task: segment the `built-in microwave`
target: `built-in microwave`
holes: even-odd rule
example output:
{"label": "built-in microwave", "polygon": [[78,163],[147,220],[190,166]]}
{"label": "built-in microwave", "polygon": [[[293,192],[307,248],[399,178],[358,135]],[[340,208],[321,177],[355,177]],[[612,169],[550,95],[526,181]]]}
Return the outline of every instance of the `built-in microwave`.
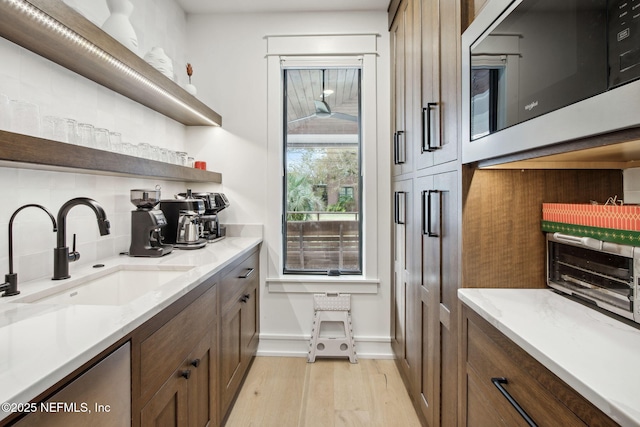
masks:
{"label": "built-in microwave", "polygon": [[551,144],[626,128],[640,126],[640,47],[640,0],[490,0],[462,36],[462,79],[463,161],[467,163]]}
{"label": "built-in microwave", "polygon": [[558,291],[638,323],[640,323],[640,296],[638,292],[640,287],[640,247],[602,241],[588,237],[581,237],[557,233],[547,233],[547,285]]}

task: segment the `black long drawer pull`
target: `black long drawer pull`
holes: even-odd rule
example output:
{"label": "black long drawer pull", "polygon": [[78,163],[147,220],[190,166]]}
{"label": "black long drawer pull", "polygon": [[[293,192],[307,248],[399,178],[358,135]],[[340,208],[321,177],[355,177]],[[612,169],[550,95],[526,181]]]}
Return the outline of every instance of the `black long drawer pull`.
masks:
{"label": "black long drawer pull", "polygon": [[238,278],[245,279],[252,275],[255,269],[253,268],[249,268],[245,274],[240,276],[238,276]]}
{"label": "black long drawer pull", "polygon": [[431,113],[432,109],[436,107],[437,103],[429,102],[431,103],[427,103],[427,107],[424,107],[422,113],[422,136],[423,134],[422,152],[431,152],[442,147],[432,145],[432,130]]}
{"label": "black long drawer pull", "polygon": [[496,387],[500,392],[521,416],[531,427],[537,427],[537,425],[518,403],[503,386],[503,384],[508,384],[508,380],[503,377],[495,377],[490,380]]}

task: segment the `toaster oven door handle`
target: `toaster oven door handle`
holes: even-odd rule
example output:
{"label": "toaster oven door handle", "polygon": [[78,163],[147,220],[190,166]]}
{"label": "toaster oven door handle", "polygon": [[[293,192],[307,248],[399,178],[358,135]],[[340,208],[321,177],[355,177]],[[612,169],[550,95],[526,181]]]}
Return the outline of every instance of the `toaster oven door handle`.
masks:
{"label": "toaster oven door handle", "polygon": [[588,237],[580,237],[568,235],[556,232],[553,235],[555,239],[569,243],[579,244],[580,245],[598,250],[602,250],[603,242],[599,240]]}

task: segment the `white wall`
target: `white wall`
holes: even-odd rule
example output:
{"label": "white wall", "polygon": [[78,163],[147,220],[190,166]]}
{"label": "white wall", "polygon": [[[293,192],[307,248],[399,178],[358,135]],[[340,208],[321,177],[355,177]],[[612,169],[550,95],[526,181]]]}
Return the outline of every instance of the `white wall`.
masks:
{"label": "white wall", "polygon": [[[378,59],[378,140],[385,145],[389,134],[389,47],[386,12],[341,12],[337,13],[317,13],[231,14],[187,16],[189,57],[194,67],[193,83],[198,89],[198,96],[223,116],[223,128],[192,128],[188,130],[190,150],[222,172],[224,189],[234,208],[227,216],[228,222],[266,224],[267,201],[271,195],[267,191],[267,46],[265,36],[276,35],[379,33],[378,43],[380,55]],[[377,293],[353,295],[352,300],[353,325],[359,355],[390,357],[389,334],[390,286],[389,219],[389,162],[386,149],[379,157],[378,188],[366,191],[376,191],[381,202],[378,228],[379,238],[379,277],[381,282]],[[261,281],[261,331],[260,354],[306,355],[313,317],[312,294],[302,292],[270,293],[264,277],[265,267]],[[267,262],[263,245],[262,266]]]}
{"label": "white wall", "polygon": [[[122,133],[123,139],[135,142],[146,142],[176,150],[185,148],[186,133],[185,126],[77,75],[0,37],[0,92],[12,99],[21,99],[39,104],[41,115],[53,115],[71,118]],[[94,198],[104,207],[112,224],[111,235],[100,238],[93,211],[81,206],[72,209],[69,215],[67,241],[76,233],[81,260],[70,265],[71,273],[80,265],[93,264],[96,260],[128,250],[130,242],[130,211],[134,208],[129,201],[129,189],[154,187],[161,184],[163,197],[173,197],[174,193],[185,190],[185,184],[176,182],[102,176],[0,167],[0,274],[8,273],[8,224],[11,214],[19,207],[27,203],[40,203],[55,215],[62,204],[73,197],[84,196]],[[19,213],[14,223],[14,269],[18,274],[20,283],[39,278],[51,276],[53,271],[53,249],[56,243],[50,220],[40,210],[29,208]],[[183,62],[186,58],[186,16],[173,0],[142,0],[134,2],[136,7],[131,18],[143,49],[166,43],[167,53]],[[99,24],[109,15],[103,0],[81,2],[84,11]],[[219,185],[213,185],[202,186],[211,191],[219,190]]]}

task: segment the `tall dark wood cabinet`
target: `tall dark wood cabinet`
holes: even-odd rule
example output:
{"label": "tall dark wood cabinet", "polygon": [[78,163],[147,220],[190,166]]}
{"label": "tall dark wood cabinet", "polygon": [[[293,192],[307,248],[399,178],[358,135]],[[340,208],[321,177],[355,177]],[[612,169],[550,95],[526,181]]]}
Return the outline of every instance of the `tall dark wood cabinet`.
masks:
{"label": "tall dark wood cabinet", "polygon": [[[390,142],[393,162],[394,216],[394,272],[392,312],[392,343],[398,366],[415,406],[426,425],[455,425],[457,421],[457,292],[460,282],[461,165],[459,161],[460,33],[460,0],[403,0],[392,2],[389,9],[392,56],[392,131]],[[403,201],[400,205],[412,212],[401,217],[406,223],[398,224],[398,194]]]}
{"label": "tall dark wood cabinet", "polygon": [[397,180],[393,185],[394,195],[394,222],[392,230],[393,236],[393,264],[391,321],[392,327],[392,348],[398,360],[399,367],[405,377],[411,377],[417,374],[418,360],[418,349],[414,339],[407,342],[407,337],[412,338],[417,335],[415,318],[417,314],[413,302],[417,297],[415,287],[411,286],[411,267],[414,218],[413,207],[413,179]]}

